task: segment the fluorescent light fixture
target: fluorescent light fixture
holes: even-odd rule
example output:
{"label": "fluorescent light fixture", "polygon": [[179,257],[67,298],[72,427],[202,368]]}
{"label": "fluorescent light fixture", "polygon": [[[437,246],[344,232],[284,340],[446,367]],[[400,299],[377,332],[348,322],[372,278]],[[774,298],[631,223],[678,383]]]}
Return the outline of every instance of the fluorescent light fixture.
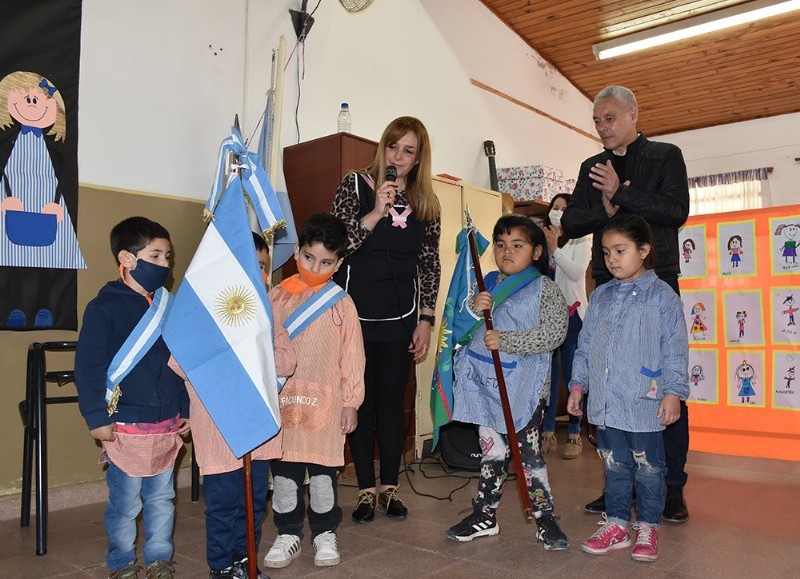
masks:
{"label": "fluorescent light fixture", "polygon": [[794,11],[800,9],[800,0],[777,1],[773,0],[758,0],[669,23],[646,30],[596,44],[592,48],[595,57],[599,60],[607,59],[705,34]]}

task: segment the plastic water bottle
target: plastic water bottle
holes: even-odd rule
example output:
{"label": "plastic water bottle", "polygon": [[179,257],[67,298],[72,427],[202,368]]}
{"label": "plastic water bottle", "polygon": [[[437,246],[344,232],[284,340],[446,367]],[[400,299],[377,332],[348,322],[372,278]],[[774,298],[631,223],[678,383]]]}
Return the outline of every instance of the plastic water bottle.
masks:
{"label": "plastic water bottle", "polygon": [[343,133],[351,133],[351,118],[348,103],[344,102],[345,103],[341,103],[341,107],[338,115],[337,124],[338,132]]}

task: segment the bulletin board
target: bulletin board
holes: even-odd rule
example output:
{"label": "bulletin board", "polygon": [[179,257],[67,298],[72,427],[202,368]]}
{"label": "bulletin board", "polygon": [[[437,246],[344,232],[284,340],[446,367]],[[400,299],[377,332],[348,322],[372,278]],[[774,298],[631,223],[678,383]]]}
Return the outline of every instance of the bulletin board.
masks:
{"label": "bulletin board", "polygon": [[680,232],[681,266],[680,285],[689,339],[689,383],[690,449],[724,454],[800,461],[800,379],[800,303],[800,204],[763,209],[690,217]]}

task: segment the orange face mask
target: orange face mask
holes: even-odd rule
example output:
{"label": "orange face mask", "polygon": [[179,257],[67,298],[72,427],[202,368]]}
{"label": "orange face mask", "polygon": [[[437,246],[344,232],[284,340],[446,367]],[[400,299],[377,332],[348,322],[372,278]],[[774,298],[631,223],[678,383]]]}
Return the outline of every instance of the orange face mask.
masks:
{"label": "orange face mask", "polygon": [[326,274],[314,273],[306,269],[301,265],[299,260],[295,259],[299,275],[302,280],[311,287],[316,287],[325,284],[333,276],[333,272]]}

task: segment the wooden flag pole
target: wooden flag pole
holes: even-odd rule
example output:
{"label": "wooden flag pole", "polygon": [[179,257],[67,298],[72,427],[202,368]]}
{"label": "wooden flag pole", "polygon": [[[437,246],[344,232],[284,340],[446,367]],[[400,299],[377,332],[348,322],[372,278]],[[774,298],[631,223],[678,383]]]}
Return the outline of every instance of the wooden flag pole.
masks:
{"label": "wooden flag pole", "polygon": [[243,478],[246,519],[246,541],[248,564],[248,577],[253,578],[258,577],[257,564],[257,554],[255,534],[254,505],[251,453],[249,452],[243,456]]}
{"label": "wooden flag pole", "polygon": [[[498,350],[491,350],[503,412],[511,454],[516,469],[518,486],[524,515],[528,521],[534,518],[527,485],[527,481],[522,463],[520,450],[512,415],[507,391]],[[470,229],[468,235],[469,244],[473,262],[478,290],[480,292],[486,291],[480,265],[480,257],[477,251],[474,230]],[[486,308],[483,313],[487,330],[493,330],[491,310]]]}
{"label": "wooden flag pole", "polygon": [[[243,486],[245,510],[246,545],[247,549],[248,569],[248,577],[255,578],[258,576],[257,571],[257,554],[255,536],[254,501],[253,492],[251,452],[249,452],[243,456]],[[241,173],[239,168],[240,160],[236,155],[231,155],[230,162],[226,163],[226,175],[231,171],[235,171],[241,181]],[[238,115],[235,115],[234,122],[234,127],[239,131],[240,127]],[[242,187],[242,192],[244,195],[244,187]]]}

